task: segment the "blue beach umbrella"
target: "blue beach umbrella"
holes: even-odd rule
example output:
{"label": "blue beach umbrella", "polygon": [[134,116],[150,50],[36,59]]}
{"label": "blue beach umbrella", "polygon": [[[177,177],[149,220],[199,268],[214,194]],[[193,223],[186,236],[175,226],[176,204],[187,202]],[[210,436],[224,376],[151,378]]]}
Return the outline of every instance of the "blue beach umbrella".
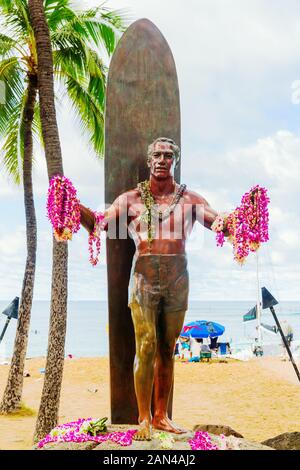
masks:
{"label": "blue beach umbrella", "polygon": [[180,335],[180,336],[185,337],[189,337],[191,336],[195,338],[206,338],[210,337],[212,338],[220,336],[224,333],[225,329],[223,325],[217,323],[204,320],[197,321],[191,322],[184,326]]}

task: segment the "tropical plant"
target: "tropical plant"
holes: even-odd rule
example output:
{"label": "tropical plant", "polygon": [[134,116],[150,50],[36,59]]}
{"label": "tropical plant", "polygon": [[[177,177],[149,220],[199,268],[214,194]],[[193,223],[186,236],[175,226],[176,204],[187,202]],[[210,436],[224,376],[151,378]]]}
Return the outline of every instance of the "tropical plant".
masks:
{"label": "tropical plant", "polygon": [[[14,350],[7,384],[0,408],[2,412],[8,413],[17,409],[22,396],[24,364],[26,353],[34,284],[36,253],[36,222],[32,184],[33,138],[45,145],[48,174],[49,178],[56,173],[63,173],[56,121],[54,126],[55,108],[49,116],[47,105],[41,106],[43,100],[48,99],[52,110],[52,95],[48,93],[49,81],[41,93],[41,83],[47,74],[53,75],[60,85],[59,89],[67,96],[84,132],[88,137],[96,154],[101,157],[103,152],[103,139],[104,103],[106,80],[106,68],[100,54],[105,52],[110,56],[116,45],[118,35],[123,29],[122,13],[109,10],[103,6],[83,11],[73,10],[70,0],[46,0],[33,3],[32,7],[42,4],[44,15],[48,26],[52,49],[51,72],[48,57],[46,61],[47,67],[41,66],[38,73],[38,50],[30,15],[28,0],[0,0],[0,17],[3,21],[4,32],[0,34],[0,80],[5,84],[5,97],[4,104],[0,105],[0,136],[4,139],[1,151],[3,166],[15,182],[19,183],[23,177],[27,243],[27,257]],[[53,259],[53,273],[51,304],[51,319],[45,383],[57,382],[57,387],[50,385],[44,395],[44,406],[54,406],[49,423],[49,430],[55,426],[57,417],[63,356],[64,352],[67,285],[67,249],[65,244],[54,244]],[[50,118],[52,124],[42,131],[42,122]],[[49,393],[55,402],[48,405],[45,396]],[[44,38],[45,44],[49,50],[48,39]],[[40,55],[39,66],[44,61]],[[50,377],[52,365],[54,369]]]}

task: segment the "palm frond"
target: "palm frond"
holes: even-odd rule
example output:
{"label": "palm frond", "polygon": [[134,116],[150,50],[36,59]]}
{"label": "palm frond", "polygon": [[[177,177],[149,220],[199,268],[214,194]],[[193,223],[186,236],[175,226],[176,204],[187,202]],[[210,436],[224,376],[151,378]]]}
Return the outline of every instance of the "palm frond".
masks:
{"label": "palm frond", "polygon": [[63,7],[63,8],[69,6],[70,0],[44,0],[44,10],[46,14],[47,15],[51,14],[54,11],[59,9]]}
{"label": "palm frond", "polygon": [[4,86],[4,91],[3,102],[0,106],[0,135],[4,135],[6,131],[6,125],[10,120],[10,116],[13,115],[15,109],[23,98],[24,92],[24,81],[22,72],[19,65],[18,58],[16,57],[10,57],[12,58],[5,59],[0,62],[0,79]]}
{"label": "palm frond", "polygon": [[120,33],[124,31],[125,27],[125,22],[124,22],[120,12],[113,12],[101,7],[94,8],[81,12],[75,13],[74,11],[63,14],[60,21],[58,13],[56,13],[57,21],[55,25],[54,35],[53,38],[55,39],[55,33],[58,33],[60,40],[68,41],[68,38],[73,37],[79,39],[86,44],[90,44],[95,47],[103,46],[109,55],[111,55],[114,49]]}
{"label": "palm frond", "polygon": [[0,78],[3,82],[5,87],[5,96],[4,103],[0,105],[0,136],[5,139],[0,152],[2,159],[2,165],[16,183],[20,183],[20,173],[19,162],[23,152],[23,141],[21,123],[21,118],[23,110],[24,98],[24,79],[18,62],[18,58],[14,57],[0,61]]}
{"label": "palm frond", "polygon": [[15,45],[16,45],[16,41],[14,40],[10,37],[4,34],[0,33],[0,56],[5,56],[12,51]]}
{"label": "palm frond", "polygon": [[103,108],[96,99],[90,92],[90,91],[72,77],[69,77],[66,82],[67,93],[71,101],[73,109],[77,118],[79,119],[83,132],[88,134],[92,146],[98,157],[103,157],[104,141],[104,112]]}
{"label": "palm frond", "polygon": [[72,19],[75,15],[74,11],[70,7],[70,0],[45,0],[44,4],[45,12],[50,31],[55,31],[60,23],[64,21],[68,21]]}
{"label": "palm frond", "polygon": [[86,61],[86,55],[85,51],[81,51],[74,47],[66,47],[53,52],[53,63],[54,73],[60,73],[61,70],[72,71],[73,75],[79,76],[83,74],[84,72]]}
{"label": "palm frond", "polygon": [[105,24],[109,25],[115,29],[113,30],[120,32],[124,32],[128,25],[130,19],[127,13],[126,9],[112,10],[107,8],[102,5],[95,7],[79,13],[77,15],[80,21],[85,20],[94,20],[99,22]]}
{"label": "palm frond", "polygon": [[90,79],[91,92],[94,88],[102,102],[104,101],[105,90],[107,69],[103,62],[95,51],[84,43],[79,36],[73,35],[70,41],[76,44],[69,47],[64,47],[53,51],[54,72],[59,75],[64,73],[68,76],[70,75],[78,81],[80,81],[82,77]]}
{"label": "palm frond", "polygon": [[53,56],[54,58],[54,69],[55,73],[63,84],[63,77],[67,78],[71,77],[87,89],[97,102],[99,106],[104,107],[105,92],[106,84],[107,68],[94,50],[86,46],[85,55],[83,58],[77,49],[72,48],[62,51],[56,51]]}
{"label": "palm frond", "polygon": [[81,34],[73,29],[68,22],[58,29],[54,31],[50,32],[51,39],[52,45],[54,51],[69,48],[71,47],[78,48],[80,52],[84,52],[86,45],[83,38]]}
{"label": "palm frond", "polygon": [[116,36],[114,30],[109,26],[105,24],[96,21],[88,20],[83,20],[85,21],[75,23],[74,26],[76,28],[82,28],[83,33],[87,40],[92,39],[95,45],[100,46],[98,45],[103,45],[107,51],[108,55],[111,55],[115,48],[116,42]]}
{"label": "palm frond", "polygon": [[12,177],[13,181],[17,184],[19,184],[21,180],[20,165],[19,163],[23,156],[24,144],[23,134],[22,129],[21,122],[21,118],[23,111],[23,106],[24,100],[22,100],[11,115],[6,127],[6,135],[4,143],[1,149],[2,165],[7,173]]}
{"label": "palm frond", "polygon": [[[38,100],[35,105],[33,122],[32,123],[32,129],[33,137],[37,145],[41,145],[44,146],[43,136],[42,133],[42,129],[40,113],[40,108]],[[33,160],[34,162],[34,157]]]}
{"label": "palm frond", "polygon": [[27,0],[23,0],[7,1],[0,0],[0,8],[3,18],[4,27],[9,31],[10,35],[14,37],[18,42],[23,44],[28,42],[28,34],[33,31],[31,26]]}
{"label": "palm frond", "polygon": [[89,93],[96,98],[100,106],[104,109],[105,101],[105,96],[106,84],[107,72],[108,72],[107,68],[104,64],[99,57],[97,53],[89,49],[89,61],[87,65],[87,73],[89,77],[89,83],[88,87]]}
{"label": "palm frond", "polygon": [[105,7],[102,7],[102,11],[101,15],[103,19],[104,19],[112,26],[117,30],[121,32],[124,32],[133,18],[129,14],[127,10],[128,9],[122,8],[124,9],[111,10]]}
{"label": "palm frond", "polygon": [[87,41],[92,41],[96,47],[103,46],[109,56],[113,53],[118,39],[121,33],[126,29],[124,20],[121,14],[117,12],[108,11],[102,7],[98,7],[79,14],[77,16],[72,22],[74,29],[80,31]]}
{"label": "palm frond", "polygon": [[12,0],[0,0],[0,8],[2,9],[3,13],[10,13],[12,10],[15,2]]}
{"label": "palm frond", "polygon": [[[99,49],[99,45],[104,48],[110,56],[115,48],[118,37],[125,27],[121,12],[112,12],[102,6],[79,12],[69,11],[70,1],[66,0],[58,1],[46,0],[48,7],[48,22],[52,21],[51,36],[53,51],[54,71],[60,82],[65,86],[73,107],[82,127],[89,135],[94,149],[98,155],[103,155],[104,132],[103,128],[107,69],[95,49]],[[61,15],[57,14],[60,7]]]}

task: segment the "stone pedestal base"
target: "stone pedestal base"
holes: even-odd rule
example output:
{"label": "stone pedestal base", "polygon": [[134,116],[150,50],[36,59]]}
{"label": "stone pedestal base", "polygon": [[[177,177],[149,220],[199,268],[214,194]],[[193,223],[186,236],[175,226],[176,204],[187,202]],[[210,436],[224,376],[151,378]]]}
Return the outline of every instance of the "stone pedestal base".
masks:
{"label": "stone pedestal base", "polygon": [[[41,450],[83,450],[112,451],[117,450],[128,451],[143,450],[147,451],[164,450],[163,443],[158,437],[154,437],[151,441],[133,441],[132,445],[128,446],[123,446],[110,442],[106,442],[99,444],[94,442],[78,443],[63,442],[59,443],[53,443],[45,445]],[[243,438],[234,437],[238,434],[233,429],[228,442],[229,450],[275,450],[258,442],[250,441]],[[171,450],[179,451],[183,450],[187,451],[191,451],[191,448],[188,442],[194,435],[194,431],[190,431],[184,434],[178,435],[171,433],[165,433],[171,436],[174,440]],[[207,431],[208,431],[214,442],[218,443],[219,436],[223,431],[223,426],[213,426],[214,433],[209,432],[210,430],[210,425],[205,425]],[[136,427],[132,425],[108,425],[108,432],[126,431]],[[195,426],[195,429],[201,430],[202,426]],[[228,430],[225,434],[229,437]],[[154,433],[160,433],[160,431],[154,431]]]}

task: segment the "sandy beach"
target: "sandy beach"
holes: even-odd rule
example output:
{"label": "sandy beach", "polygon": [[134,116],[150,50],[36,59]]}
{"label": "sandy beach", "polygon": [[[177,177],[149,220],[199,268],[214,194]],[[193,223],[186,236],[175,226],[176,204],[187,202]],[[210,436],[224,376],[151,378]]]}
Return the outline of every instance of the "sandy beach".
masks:
{"label": "sandy beach", "polygon": [[[176,363],[175,371],[174,420],[187,428],[191,429],[197,424],[226,424],[242,434],[246,438],[261,441],[284,432],[300,431],[300,386],[290,362],[283,362],[276,358],[256,358],[248,362],[232,361],[225,363]],[[98,417],[109,416],[109,378],[108,358],[74,358],[65,360],[64,375],[59,420],[61,424],[81,417]],[[36,416],[0,416],[0,449],[31,449]],[[29,407],[37,411],[44,377],[38,370],[46,365],[44,358],[26,359],[26,368],[31,376],[24,379],[24,390],[23,401]],[[0,365],[0,393],[2,397],[9,369],[7,365]]]}

